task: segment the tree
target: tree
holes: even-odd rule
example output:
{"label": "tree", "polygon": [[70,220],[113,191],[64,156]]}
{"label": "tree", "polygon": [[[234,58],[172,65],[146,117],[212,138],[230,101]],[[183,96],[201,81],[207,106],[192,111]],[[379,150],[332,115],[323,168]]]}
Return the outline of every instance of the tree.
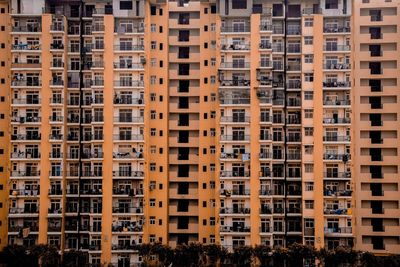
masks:
{"label": "tree", "polygon": [[216,266],[219,260],[221,262],[222,260],[228,252],[227,251],[227,250],[219,245],[213,244],[208,244],[210,245],[205,245],[203,249],[206,257],[207,257],[207,265],[205,266]]}
{"label": "tree", "polygon": [[[4,264],[8,267],[33,266],[31,264],[35,264],[34,259],[33,261],[32,255],[28,255],[25,247],[20,245],[7,245],[3,250],[0,255],[0,262]],[[36,263],[34,266],[37,266],[37,261]]]}
{"label": "tree", "polygon": [[43,267],[56,267],[60,266],[60,254],[58,253],[58,249],[57,247],[48,245],[40,244],[39,245],[35,245],[29,248],[29,252],[38,263],[38,266]]}
{"label": "tree", "polygon": [[77,267],[84,266],[88,264],[88,254],[81,251],[73,250],[69,250],[71,251],[64,252],[62,264],[65,267]]}
{"label": "tree", "polygon": [[288,250],[285,248],[281,248],[279,247],[273,251],[273,266],[276,267],[282,267],[286,266],[286,263],[288,259]]}
{"label": "tree", "polygon": [[295,243],[290,246],[289,245],[288,256],[288,266],[292,266],[294,267],[299,266],[303,266],[305,261],[309,261],[314,262],[317,255],[317,251],[314,247],[301,244],[297,243]]}
{"label": "tree", "polygon": [[167,266],[171,263],[172,263],[174,256],[174,250],[170,247],[166,245],[164,245],[160,243],[154,243],[151,249],[151,254],[153,254],[157,256],[158,260],[158,264],[161,266]]}
{"label": "tree", "polygon": [[266,267],[271,265],[272,263],[272,251],[270,247],[266,245],[256,245],[253,250],[254,256],[258,259],[260,266],[261,267]]}
{"label": "tree", "polygon": [[238,266],[244,267],[246,266],[250,266],[252,261],[253,252],[253,248],[250,246],[242,246],[234,249],[233,258],[234,263]]}

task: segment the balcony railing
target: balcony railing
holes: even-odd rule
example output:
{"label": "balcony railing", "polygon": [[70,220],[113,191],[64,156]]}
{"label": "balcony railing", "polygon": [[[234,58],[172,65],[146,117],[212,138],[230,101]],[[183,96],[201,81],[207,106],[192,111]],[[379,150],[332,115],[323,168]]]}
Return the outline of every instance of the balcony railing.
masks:
{"label": "balcony railing", "polygon": [[324,51],[350,51],[351,49],[350,45],[340,45],[334,44],[336,45],[324,45],[323,48]]}
{"label": "balcony railing", "polygon": [[250,214],[250,208],[238,207],[231,208],[225,207],[227,208],[221,208],[220,210],[220,214]]}
{"label": "balcony railing", "polygon": [[11,86],[24,86],[28,87],[41,86],[41,84],[42,84],[40,80],[36,79],[30,80],[32,79],[25,79],[19,80],[18,78],[14,78],[11,82]]}
{"label": "balcony railing", "polygon": [[142,171],[128,171],[122,170],[120,171],[113,171],[113,177],[137,177],[141,178],[144,177],[144,172]]}
{"label": "balcony railing", "polygon": [[223,104],[232,104],[230,105],[235,104],[233,105],[242,104],[250,104],[250,98],[220,98],[220,103]]}
{"label": "balcony railing", "polygon": [[142,87],[144,86],[144,82],[139,80],[115,80],[114,82],[114,86],[119,87]]}
{"label": "balcony railing", "polygon": [[41,140],[41,135],[37,132],[38,133],[21,134],[12,134],[11,136],[11,140],[33,140],[31,141],[37,140]]}
{"label": "balcony railing", "polygon": [[351,31],[350,27],[324,27],[323,30],[324,33],[350,33]]}
{"label": "balcony railing", "polygon": [[11,196],[24,196],[35,197],[40,195],[40,191],[38,187],[37,189],[10,189],[9,194]]}
{"label": "balcony railing", "polygon": [[224,116],[220,118],[221,123],[222,122],[228,122],[239,123],[243,123],[250,122],[250,117],[248,116]]}
{"label": "balcony railing", "polygon": [[352,227],[325,227],[324,230],[325,234],[335,233],[340,234],[340,233],[347,234],[351,234],[352,232]]}
{"label": "balcony railing", "polygon": [[112,212],[115,213],[135,213],[139,214],[143,213],[143,209],[142,207],[128,206],[122,205],[124,206],[113,206],[112,208]]}
{"label": "balcony railing", "polygon": [[325,63],[323,66],[323,69],[328,70],[347,70],[351,68],[351,65],[346,63],[346,64],[339,63],[335,63],[329,64]]}
{"label": "balcony railing", "polygon": [[250,177],[250,171],[220,171],[220,177]]}
{"label": "balcony railing", "polygon": [[28,116],[22,117],[24,116],[20,116],[18,117],[12,117],[11,120],[12,122],[25,123],[37,123],[41,122],[41,117]]}
{"label": "balcony railing", "polygon": [[12,104],[20,104],[33,105],[37,105],[41,103],[41,99],[39,98],[20,98],[18,99],[12,99]]}
{"label": "balcony railing", "polygon": [[25,50],[32,51],[37,51],[41,50],[41,45],[39,44],[18,44],[16,45],[12,45],[12,50],[23,50],[21,51]]}
{"label": "balcony railing", "polygon": [[325,209],[324,210],[324,214],[335,215],[346,215],[348,214],[348,210],[346,209],[336,208],[338,209],[331,209],[327,208]]}
{"label": "balcony railing", "polygon": [[239,26],[229,27],[227,26],[221,27],[221,33],[249,33],[250,31],[250,26],[245,25],[241,25]]}
{"label": "balcony railing", "polygon": [[40,212],[38,207],[26,207],[24,208],[10,208],[9,210],[9,214],[32,214]]}
{"label": "balcony railing", "polygon": [[345,136],[333,135],[329,135],[327,136],[323,136],[323,141],[330,142],[349,142],[351,140],[350,136]]}
{"label": "balcony railing", "polygon": [[221,50],[250,50],[250,45],[247,43],[237,43],[233,44],[221,44]]}
{"label": "balcony railing", "polygon": [[144,27],[138,27],[131,25],[124,26],[118,25],[117,24],[114,30],[115,33],[123,34],[124,33],[144,33]]}
{"label": "balcony railing", "polygon": [[347,81],[337,81],[333,82],[323,82],[323,87],[330,88],[340,88],[351,87],[351,82]]}
{"label": "balcony railing", "polygon": [[221,232],[250,232],[250,226],[245,226],[237,225],[235,226],[221,226],[220,229]]}
{"label": "balcony railing", "polygon": [[246,141],[250,140],[250,136],[248,135],[243,135],[239,134],[241,135],[221,135],[220,138],[221,141]]}
{"label": "balcony railing", "polygon": [[323,123],[328,124],[347,124],[351,122],[350,118],[323,118]]}
{"label": "balcony railing", "polygon": [[124,116],[117,116],[119,117],[114,117],[114,122],[125,123],[139,123],[144,121],[144,117],[140,117]]}
{"label": "balcony railing", "polygon": [[250,80],[227,80],[223,79],[225,80],[220,81],[220,86],[250,86]]}
{"label": "balcony railing", "polygon": [[130,196],[143,195],[144,191],[143,189],[137,188],[113,188],[113,194],[116,195],[128,195]]}
{"label": "balcony railing", "polygon": [[122,62],[114,62],[114,68],[119,69],[143,69],[144,67],[145,66],[141,63]]}
{"label": "balcony railing", "polygon": [[326,105],[337,106],[350,105],[350,100],[342,100],[336,99],[338,100],[324,100],[323,104]]}
{"label": "balcony railing", "polygon": [[220,195],[227,196],[246,196],[250,195],[250,189],[222,189],[221,188]]}
{"label": "balcony railing", "polygon": [[336,179],[334,178],[341,179],[339,178],[347,179],[351,178],[351,172],[344,172],[333,171],[329,172],[324,172],[323,176],[325,177],[323,178],[332,178]]}
{"label": "balcony railing", "polygon": [[231,68],[235,69],[246,68],[250,68],[250,64],[249,62],[239,61],[237,62],[222,62],[220,66],[220,68]]}
{"label": "balcony railing", "polygon": [[114,140],[126,141],[133,140],[144,140],[144,135],[140,134],[115,134],[114,136]]}
{"label": "balcony railing", "polygon": [[324,196],[341,197],[350,197],[352,195],[352,191],[350,190],[337,190],[337,191],[325,189],[324,194]]}
{"label": "balcony railing", "polygon": [[324,153],[323,158],[325,160],[340,160],[347,161],[351,159],[350,154],[342,154],[328,153]]}
{"label": "balcony railing", "polygon": [[12,32],[28,32],[32,33],[37,32],[41,32],[41,26],[39,25],[28,25],[24,26],[13,26],[12,28]]}
{"label": "balcony railing", "polygon": [[135,104],[140,105],[144,104],[144,99],[142,98],[132,98],[131,96],[121,95],[116,95],[114,98],[114,104]]}
{"label": "balcony railing", "polygon": [[33,177],[40,176],[40,171],[31,171],[25,170],[27,171],[11,171],[11,177]]}
{"label": "balcony railing", "polygon": [[137,45],[127,44],[123,45],[119,44],[121,45],[114,45],[114,51],[143,51],[144,49],[144,45]]}

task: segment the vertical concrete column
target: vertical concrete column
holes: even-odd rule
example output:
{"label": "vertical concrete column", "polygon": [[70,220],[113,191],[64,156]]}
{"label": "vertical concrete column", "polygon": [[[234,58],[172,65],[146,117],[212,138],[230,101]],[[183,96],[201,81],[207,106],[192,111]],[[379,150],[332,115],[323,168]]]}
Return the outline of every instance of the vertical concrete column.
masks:
{"label": "vertical concrete column", "polygon": [[49,160],[49,155],[51,151],[51,145],[49,141],[49,136],[51,131],[50,120],[51,113],[50,100],[52,93],[50,86],[50,82],[52,75],[52,73],[50,69],[52,56],[49,49],[52,41],[51,35],[49,33],[52,21],[52,14],[46,14],[42,16],[42,31],[41,40],[42,52],[41,57],[42,67],[41,80],[42,78],[41,98],[42,102],[41,109],[41,138],[40,151],[41,155],[40,166],[40,188],[39,211],[39,235],[38,244],[46,244],[47,242],[48,215],[49,201],[48,195],[50,184],[49,176],[51,168],[51,164]]}
{"label": "vertical concrete column", "polygon": [[105,27],[104,38],[104,88],[104,109],[103,113],[104,117],[104,125],[103,129],[104,137],[103,149],[104,153],[103,164],[103,180],[102,187],[103,193],[102,206],[102,237],[101,241],[102,243],[101,247],[102,251],[101,258],[102,263],[111,263],[112,221],[112,200],[113,178],[113,128],[113,113],[114,115],[113,106],[113,86],[114,72],[113,68],[114,56],[113,48],[114,28],[114,17],[111,15],[104,15],[104,23]]}
{"label": "vertical concrete column", "polygon": [[250,165],[251,169],[250,184],[250,201],[251,211],[250,216],[251,236],[251,245],[255,245],[260,243],[260,204],[259,193],[260,185],[259,172],[260,168],[259,153],[260,145],[259,141],[260,125],[260,108],[257,93],[257,87],[258,83],[257,78],[257,68],[259,67],[260,55],[258,50],[260,41],[259,24],[260,26],[260,14],[252,14],[251,17],[250,63],[250,104],[251,102],[250,111]]}
{"label": "vertical concrete column", "polygon": [[317,249],[324,247],[324,215],[323,178],[324,167],[323,166],[323,130],[323,91],[322,87],[323,83],[323,42],[324,44],[323,35],[323,15],[315,15],[314,18],[313,34],[314,38],[314,80],[313,84],[314,92],[314,110],[313,114],[314,134],[314,208],[315,232],[315,245]]}

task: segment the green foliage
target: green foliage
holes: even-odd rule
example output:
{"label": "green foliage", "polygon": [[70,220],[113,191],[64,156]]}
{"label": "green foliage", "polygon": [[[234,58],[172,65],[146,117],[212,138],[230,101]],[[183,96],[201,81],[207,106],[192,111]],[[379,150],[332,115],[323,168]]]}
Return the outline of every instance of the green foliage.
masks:
{"label": "green foliage", "polygon": [[[273,249],[265,245],[258,245],[254,247],[248,246],[237,247],[231,252],[219,245],[213,244],[204,245],[197,243],[184,244],[176,246],[174,249],[166,245],[159,243],[152,244],[139,244],[134,247],[143,258],[143,266],[166,267],[172,263],[172,267],[192,267],[237,266],[244,267],[248,266],[275,267],[293,267],[304,266],[305,261],[312,263],[318,258],[321,267],[342,267],[347,266],[378,267],[396,267],[400,266],[400,255],[378,256],[368,252],[355,251],[349,248],[339,247],[333,250],[321,249],[318,251],[313,247],[307,246],[300,244],[293,244],[287,248],[277,248]],[[9,267],[18,267],[22,266],[31,267],[78,267],[87,265],[88,261],[88,255],[80,251],[72,250],[64,253],[62,260],[57,248],[49,245],[36,245],[28,248],[18,245],[8,245],[0,253],[0,264]],[[150,261],[152,255],[155,256],[156,260]]]}

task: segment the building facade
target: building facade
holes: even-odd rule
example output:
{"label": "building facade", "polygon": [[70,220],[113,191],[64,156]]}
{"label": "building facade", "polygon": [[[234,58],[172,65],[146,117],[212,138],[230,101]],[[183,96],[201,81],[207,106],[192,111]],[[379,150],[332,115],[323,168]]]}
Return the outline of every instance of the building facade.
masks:
{"label": "building facade", "polygon": [[111,263],[117,266],[129,266],[141,261],[134,244],[160,242],[173,246],[187,242],[218,243],[230,249],[244,245],[287,246],[295,242],[332,249],[338,246],[347,246],[380,254],[397,253],[400,247],[400,197],[398,185],[398,97],[400,36],[398,32],[400,3],[396,0],[371,0],[177,1],[14,0],[0,2],[1,45],[0,124],[0,204],[0,245],[45,243],[57,246],[62,251],[77,249],[87,252],[91,263]]}

